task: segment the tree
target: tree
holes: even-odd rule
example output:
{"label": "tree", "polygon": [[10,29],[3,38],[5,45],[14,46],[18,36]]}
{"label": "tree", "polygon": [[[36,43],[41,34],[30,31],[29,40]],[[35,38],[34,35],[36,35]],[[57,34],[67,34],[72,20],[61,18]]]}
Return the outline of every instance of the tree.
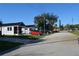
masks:
{"label": "tree", "polygon": [[60,27],[60,30],[64,30],[64,28],[63,23]]}
{"label": "tree", "polygon": [[55,14],[44,13],[40,15],[34,17],[34,22],[38,29],[44,31],[45,28],[45,31],[52,31],[53,29],[53,25],[57,22],[58,16],[54,15]]}
{"label": "tree", "polygon": [[64,27],[68,30],[73,30],[78,29],[79,31],[79,24],[75,24],[71,25],[72,24],[68,24]]}

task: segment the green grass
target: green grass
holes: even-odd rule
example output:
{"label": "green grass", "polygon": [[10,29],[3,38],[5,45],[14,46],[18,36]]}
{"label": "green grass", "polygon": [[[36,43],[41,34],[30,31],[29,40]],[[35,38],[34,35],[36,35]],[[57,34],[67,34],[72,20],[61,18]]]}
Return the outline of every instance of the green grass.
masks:
{"label": "green grass", "polygon": [[9,37],[19,38],[30,39],[34,40],[37,39],[44,37],[45,36],[35,35],[18,35],[20,36],[12,35],[2,35],[4,36],[0,36],[1,37],[7,37],[11,38]]}
{"label": "green grass", "polygon": [[[12,42],[4,41],[0,41],[0,52],[3,51],[10,49],[23,44],[24,43]],[[21,38],[34,40],[39,39],[45,36],[35,35],[21,35],[17,36],[13,35],[2,35],[4,36],[0,36],[1,37],[7,37],[12,38],[10,37],[15,38]]]}
{"label": "green grass", "polygon": [[71,33],[75,34],[79,36],[79,31],[72,31]]}
{"label": "green grass", "polygon": [[0,41],[0,52],[10,49],[23,44],[23,43],[12,42],[4,41]]}

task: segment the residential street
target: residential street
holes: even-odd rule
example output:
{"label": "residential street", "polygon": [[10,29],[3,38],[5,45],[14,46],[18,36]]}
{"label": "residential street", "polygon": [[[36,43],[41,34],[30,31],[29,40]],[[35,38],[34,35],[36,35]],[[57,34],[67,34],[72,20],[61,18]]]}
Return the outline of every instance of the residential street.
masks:
{"label": "residential street", "polygon": [[44,41],[32,44],[22,46],[22,47],[10,52],[3,55],[4,56],[79,56],[79,46],[77,38],[77,36],[73,34],[63,31],[63,32],[52,34],[47,36],[43,38]]}

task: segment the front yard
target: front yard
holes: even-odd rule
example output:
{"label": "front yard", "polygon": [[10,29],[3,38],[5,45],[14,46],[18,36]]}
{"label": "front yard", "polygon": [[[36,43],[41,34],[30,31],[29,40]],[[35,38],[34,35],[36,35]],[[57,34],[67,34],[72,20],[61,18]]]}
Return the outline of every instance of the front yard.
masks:
{"label": "front yard", "polygon": [[12,42],[4,41],[0,41],[0,52],[13,48],[17,46],[19,46],[23,44],[23,43]]}
{"label": "front yard", "polygon": [[72,31],[70,32],[79,36],[79,31]]}
{"label": "front yard", "polygon": [[[17,46],[19,46],[23,44],[23,43],[16,42],[8,41],[4,41],[0,40],[0,47],[0,52],[13,48]],[[23,39],[21,38],[28,40],[26,39],[33,40],[34,41],[43,37],[45,36],[41,36],[31,35],[22,35],[18,36],[12,35],[4,35],[4,36],[0,36],[0,38],[1,40],[1,37],[3,38],[7,38],[5,39],[10,38],[14,38],[15,40],[15,38],[19,39],[17,38],[21,39]],[[31,43],[31,42],[30,41],[30,43]]]}
{"label": "front yard", "polygon": [[29,39],[34,40],[39,39],[45,36],[35,35],[17,35],[19,36],[13,35],[4,35],[0,36],[1,37],[5,37],[9,38],[7,37],[12,38],[18,38]]}
{"label": "front yard", "polygon": [[[17,39],[22,39],[22,38],[27,40],[28,39],[32,41],[30,42],[31,44],[33,40],[34,43],[35,40],[39,40],[41,38],[45,36],[43,36],[31,35],[21,35],[17,36],[13,35],[3,35],[5,36],[0,36],[0,39],[5,38],[6,39],[10,38]],[[14,47],[19,46],[23,44],[24,43],[15,42],[11,41],[7,41],[3,40],[5,41],[0,40],[0,52],[13,48],[16,48]],[[16,41],[16,40],[15,39],[15,41]],[[27,43],[27,42],[26,41],[26,43]]]}

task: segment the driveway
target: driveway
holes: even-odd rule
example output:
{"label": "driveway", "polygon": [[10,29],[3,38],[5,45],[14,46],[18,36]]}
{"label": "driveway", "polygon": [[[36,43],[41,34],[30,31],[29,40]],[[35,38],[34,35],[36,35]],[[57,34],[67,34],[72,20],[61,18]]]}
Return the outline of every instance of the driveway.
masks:
{"label": "driveway", "polygon": [[54,34],[49,35],[41,39],[45,40],[44,41],[37,43],[26,45],[25,45],[20,48],[8,53],[7,53],[2,56],[79,56],[79,46],[77,38],[77,36],[76,35],[63,31],[65,32],[62,32]]}

